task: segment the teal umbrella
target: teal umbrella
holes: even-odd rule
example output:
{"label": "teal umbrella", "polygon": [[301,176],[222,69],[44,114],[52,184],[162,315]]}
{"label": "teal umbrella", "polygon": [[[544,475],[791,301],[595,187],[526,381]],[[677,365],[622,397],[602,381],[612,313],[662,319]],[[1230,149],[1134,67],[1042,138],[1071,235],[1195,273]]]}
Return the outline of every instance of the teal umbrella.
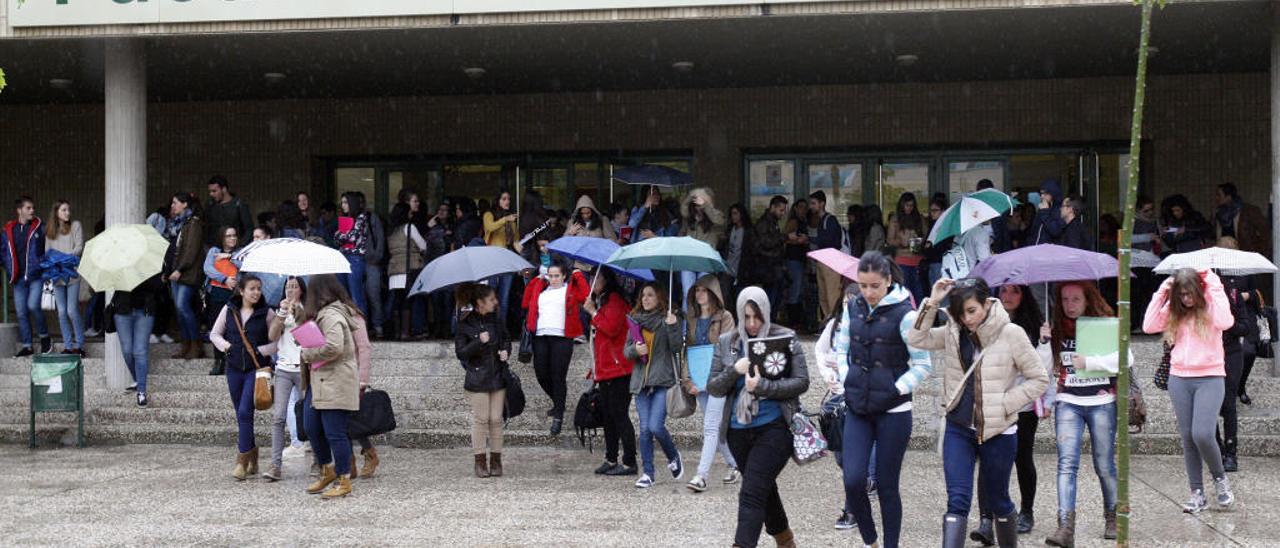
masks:
{"label": "teal umbrella", "polygon": [[613,253],[604,263],[623,269],[640,269],[665,270],[669,272],[668,297],[669,304],[674,271],[714,273],[725,272],[727,268],[718,252],[708,244],[694,238],[686,237],[655,237],[622,247]]}
{"label": "teal umbrella", "polygon": [[929,241],[936,244],[950,237],[958,236],[976,227],[1009,211],[1014,205],[1014,200],[1002,192],[994,189],[985,189],[962,197],[959,201],[953,204],[942,214],[934,225],[928,237]]}

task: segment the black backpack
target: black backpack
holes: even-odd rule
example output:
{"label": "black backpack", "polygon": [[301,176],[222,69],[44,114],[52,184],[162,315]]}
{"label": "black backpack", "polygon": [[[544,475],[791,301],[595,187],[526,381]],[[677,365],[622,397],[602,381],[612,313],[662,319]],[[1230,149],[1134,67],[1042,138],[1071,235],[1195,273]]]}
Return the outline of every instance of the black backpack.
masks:
{"label": "black backpack", "polygon": [[604,410],[599,389],[595,386],[582,394],[575,409],[574,424],[581,444],[589,449],[589,453],[593,451],[593,439],[596,435],[596,430],[604,426]]}

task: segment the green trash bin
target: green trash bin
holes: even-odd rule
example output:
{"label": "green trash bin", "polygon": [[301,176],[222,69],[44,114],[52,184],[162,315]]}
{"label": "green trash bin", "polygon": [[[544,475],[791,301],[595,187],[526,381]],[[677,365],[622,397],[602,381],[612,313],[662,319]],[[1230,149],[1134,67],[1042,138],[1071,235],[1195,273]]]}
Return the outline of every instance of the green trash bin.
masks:
{"label": "green trash bin", "polygon": [[84,426],[83,369],[81,358],[76,355],[45,354],[35,356],[31,367],[30,400],[30,447],[36,447],[35,415],[40,412],[74,412],[78,415],[77,438],[77,446],[85,447]]}

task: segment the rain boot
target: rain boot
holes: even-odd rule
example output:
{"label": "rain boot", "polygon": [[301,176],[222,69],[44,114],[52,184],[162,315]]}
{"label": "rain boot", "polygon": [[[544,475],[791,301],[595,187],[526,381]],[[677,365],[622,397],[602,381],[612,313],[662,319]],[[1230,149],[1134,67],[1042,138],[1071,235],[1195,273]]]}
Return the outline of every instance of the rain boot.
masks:
{"label": "rain boot", "polygon": [[339,477],[336,481],[328,490],[323,492],[321,497],[326,500],[344,497],[352,492],[351,481],[348,477]]}
{"label": "rain boot", "polygon": [[349,479],[357,479],[359,476],[359,472],[357,468],[356,463],[358,462],[356,453],[353,450],[350,462],[351,469],[349,475]]}
{"label": "rain boot", "polygon": [[991,514],[984,513],[980,515],[979,528],[969,533],[969,538],[974,541],[979,543],[983,546],[991,546],[995,544],[995,538],[993,528],[993,520]]}
{"label": "rain boot", "polygon": [[490,473],[487,460],[487,455],[483,454],[474,454],[474,464],[475,468],[474,472],[477,478],[485,478],[490,477]]}
{"label": "rain boot", "polygon": [[1045,540],[1046,545],[1062,548],[1074,548],[1075,511],[1070,512],[1059,512],[1058,529]]}
{"label": "rain boot", "polygon": [[238,453],[235,467],[232,474],[233,478],[238,481],[242,481],[246,479],[248,475],[248,459],[249,455],[248,451],[243,453]]}
{"label": "rain boot", "polygon": [[307,487],[306,492],[309,494],[319,494],[337,479],[333,463],[321,466],[321,473],[319,478]]}
{"label": "rain boot", "polygon": [[253,476],[259,474],[259,448],[256,446],[247,453],[246,467],[247,467],[246,471],[248,476]]}
{"label": "rain boot", "polygon": [[1018,513],[1012,512],[1004,516],[997,516],[994,521],[994,531],[997,544],[999,548],[1016,548],[1018,543],[1017,536],[1017,525]]}
{"label": "rain boot", "polygon": [[963,548],[965,543],[964,537],[967,526],[967,517],[956,514],[945,514],[943,524],[943,535],[942,548]]}
{"label": "rain boot", "polygon": [[363,465],[359,473],[363,477],[367,479],[373,475],[379,463],[379,458],[375,447],[369,447],[368,449],[360,451],[364,458]]}
{"label": "rain boot", "polygon": [[1104,532],[1104,539],[1112,540],[1116,539],[1118,535],[1117,530],[1116,513],[1113,509],[1112,511],[1104,511],[1104,518],[1105,523]]}
{"label": "rain boot", "polygon": [[797,548],[793,531],[789,528],[773,536],[778,548]]}
{"label": "rain boot", "polygon": [[489,464],[490,476],[493,477],[501,477],[503,473],[501,453],[494,452],[490,454]]}

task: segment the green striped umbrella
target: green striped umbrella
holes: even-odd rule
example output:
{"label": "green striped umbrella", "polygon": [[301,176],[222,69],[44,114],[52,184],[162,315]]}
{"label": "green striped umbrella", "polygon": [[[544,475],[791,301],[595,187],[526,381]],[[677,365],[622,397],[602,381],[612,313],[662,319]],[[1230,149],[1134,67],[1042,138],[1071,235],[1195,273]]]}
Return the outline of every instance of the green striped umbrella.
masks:
{"label": "green striped umbrella", "polygon": [[946,210],[934,224],[928,238],[930,242],[937,243],[950,237],[957,236],[1007,212],[1013,207],[1013,200],[1003,192],[993,189],[985,189],[965,196]]}

